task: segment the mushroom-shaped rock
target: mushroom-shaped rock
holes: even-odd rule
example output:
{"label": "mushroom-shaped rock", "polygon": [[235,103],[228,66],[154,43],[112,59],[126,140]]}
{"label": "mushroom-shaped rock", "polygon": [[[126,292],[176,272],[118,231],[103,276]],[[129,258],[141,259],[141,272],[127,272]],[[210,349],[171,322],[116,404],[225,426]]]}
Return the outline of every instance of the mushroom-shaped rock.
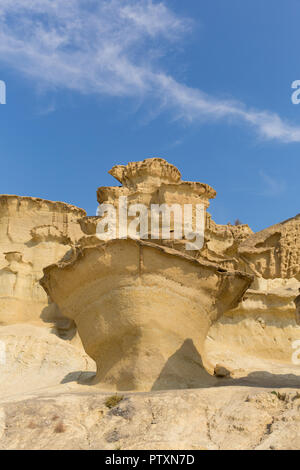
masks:
{"label": "mushroom-shaped rock", "polygon": [[[148,239],[147,231],[152,230],[153,234],[149,238],[154,239],[160,238],[158,233],[170,229],[170,236],[162,236],[164,240],[171,238],[181,240],[183,235],[189,237],[192,232],[200,233],[201,227],[205,227],[205,214],[211,199],[215,198],[217,192],[207,184],[198,182],[182,181],[180,172],[175,166],[160,158],[152,158],[136,162],[131,162],[126,165],[117,165],[108,172],[123,184],[118,187],[99,187],[97,193],[97,199],[99,203],[98,214],[102,217],[107,211],[108,204],[115,215],[117,223],[112,237],[124,238],[124,231],[129,230],[130,237]],[[83,230],[88,234],[96,233],[97,219],[86,218],[82,224]],[[142,233],[132,233],[142,225],[134,223],[132,230],[131,223],[135,221],[137,213],[142,214],[145,222]],[[177,231],[173,228],[176,220]],[[93,223],[95,227],[92,233]]]}
{"label": "mushroom-shaped rock", "polygon": [[236,306],[252,281],[252,276],[239,272],[228,272],[211,263],[200,262],[182,253],[144,241],[128,239],[118,239],[78,248],[72,259],[45,268],[41,284],[60,308],[63,314],[75,321],[86,352],[97,364],[96,384],[107,390],[134,390],[145,391],[162,389],[193,388],[203,386],[203,377],[207,374],[203,368],[202,361],[204,341],[210,325],[227,310]]}
{"label": "mushroom-shaped rock", "polygon": [[173,165],[161,158],[150,158],[142,161],[134,162],[129,162],[126,166],[122,165],[116,165],[108,172],[125,186],[134,187],[140,183],[154,185],[159,185],[163,182],[173,183],[181,180],[181,172]]}

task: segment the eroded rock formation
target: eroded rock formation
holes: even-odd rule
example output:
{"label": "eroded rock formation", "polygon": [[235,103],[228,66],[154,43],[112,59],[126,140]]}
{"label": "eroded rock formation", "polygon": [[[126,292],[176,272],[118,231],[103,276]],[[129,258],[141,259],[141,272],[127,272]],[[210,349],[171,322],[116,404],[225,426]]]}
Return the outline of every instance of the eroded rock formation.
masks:
{"label": "eroded rock formation", "polygon": [[266,279],[277,279],[275,278],[288,279],[295,278],[300,280],[300,213],[297,216],[281,223],[277,224],[247,238],[239,247],[238,251],[240,256],[246,263],[257,277],[262,277]]}
{"label": "eroded rock formation", "polygon": [[[234,355],[245,356],[245,362],[264,360],[280,361],[282,363],[291,363],[294,342],[300,339],[300,330],[297,324],[299,316],[295,307],[300,308],[298,299],[300,272],[300,215],[252,235],[239,245],[237,252],[240,263],[244,270],[254,275],[254,280],[239,306],[235,310],[227,312],[219,324],[214,326],[210,332],[210,339],[207,343],[207,349],[212,362],[226,358],[229,364],[234,363]],[[226,347],[230,343],[230,350]]]}
{"label": "eroded rock formation", "polygon": [[[144,239],[157,239],[170,247],[170,242],[174,244],[176,249],[186,249],[182,246],[185,236],[184,223],[185,205],[191,205],[191,231],[195,230],[197,217],[196,212],[197,205],[203,207],[203,215],[209,206],[209,200],[215,197],[216,191],[205,183],[182,181],[180,172],[177,168],[160,158],[152,158],[139,162],[130,162],[127,166],[119,165],[112,168],[109,173],[122,183],[122,187],[99,187],[97,193],[97,197],[100,207],[109,204],[115,207],[118,212],[118,221],[116,233],[116,237],[124,238],[124,234],[120,234],[120,224],[125,225],[121,219],[122,213],[120,208],[121,198],[126,198],[126,207],[137,205],[135,209],[148,210],[148,220],[145,227],[141,226],[137,235]],[[180,211],[179,218],[182,231],[182,239],[177,240],[174,233],[175,217],[174,211],[170,216],[170,226],[171,232],[170,241],[161,236],[165,221],[160,220],[160,229],[155,237],[153,226],[153,210],[156,206],[178,207]],[[132,236],[137,234],[130,232],[131,223],[136,217],[136,213],[131,214],[129,209],[127,220],[127,228]],[[86,224],[90,222],[88,217]],[[93,219],[96,224],[97,219]]]}
{"label": "eroded rock formation", "polygon": [[56,306],[50,302],[45,292],[39,284],[39,280],[42,276],[44,267],[61,259],[70,248],[83,235],[77,219],[86,215],[85,211],[74,206],[60,202],[53,202],[37,198],[2,195],[0,199],[0,324],[5,325],[24,322],[39,323],[46,321],[54,321],[60,314]]}
{"label": "eroded rock formation", "polygon": [[236,271],[226,271],[211,263],[196,260],[177,251],[139,240],[124,239],[98,243],[78,249],[69,260],[44,269],[45,275],[41,283],[54,301],[58,304],[63,314],[75,321],[86,352],[94,359],[97,365],[97,375],[95,380],[102,388],[112,390],[148,390],[186,388],[196,388],[202,385],[204,374],[202,359],[204,342],[210,326],[227,310],[235,307],[252,282],[252,276]]}
{"label": "eroded rock formation", "polygon": [[[206,210],[204,240],[202,248],[188,251],[188,255],[200,260],[212,262],[225,269],[244,271],[254,275],[254,279],[252,285],[236,309],[228,311],[210,330],[206,348],[211,372],[215,363],[226,359],[231,366],[236,366],[234,357],[245,357],[246,363],[251,356],[254,360],[259,358],[290,362],[293,351],[293,342],[299,338],[299,332],[296,323],[295,299],[298,293],[299,283],[299,216],[258,233],[254,234],[248,225],[217,225]],[[149,228],[150,226],[150,204],[195,204],[202,202],[207,210],[209,203],[209,199],[215,196],[214,190],[206,184],[183,182],[177,169],[161,159],[150,159],[142,162],[134,162],[127,165],[114,167],[110,173],[122,183],[121,187],[99,188],[97,195],[100,204],[113,204],[117,209],[118,197],[126,195],[130,203],[143,203],[149,208]],[[172,233],[170,239],[151,239],[153,243],[172,248],[186,254],[186,239],[176,239]],[[96,234],[97,225],[99,221],[99,217],[86,217],[81,220],[82,229],[86,235]],[[82,244],[89,243],[83,239]]]}
{"label": "eroded rock formation", "polygon": [[[119,210],[119,198],[126,195],[128,204],[143,204],[147,207],[149,212],[148,229],[147,233],[140,233],[142,238],[151,240],[156,243],[186,252],[186,242],[183,229],[183,235],[181,239],[177,239],[172,232],[169,240],[158,237],[155,241],[150,233],[151,225],[150,208],[151,204],[166,204],[170,206],[176,204],[183,208],[185,204],[195,206],[201,203],[205,209],[205,227],[204,242],[201,249],[189,250],[189,255],[198,258],[203,258],[209,261],[214,262],[229,269],[244,269],[244,264],[237,252],[239,245],[254,232],[246,225],[218,225],[212,220],[211,216],[206,210],[209,206],[209,200],[216,197],[216,191],[206,183],[182,181],[180,173],[178,169],[161,158],[152,158],[137,162],[131,162],[126,165],[117,165],[108,172],[123,185],[118,187],[98,187],[97,198],[100,205],[110,204]],[[84,217],[81,221],[82,230],[88,235],[96,234],[99,217]],[[128,216],[128,225],[135,216]],[[195,214],[193,210],[193,224],[195,227]]]}
{"label": "eroded rock formation", "polygon": [[[149,229],[140,234],[151,241],[121,240],[100,241],[95,234],[100,217],[86,217],[84,211],[73,206],[30,197],[0,196],[0,449],[54,448],[153,449],[299,449],[299,353],[300,326],[299,263],[299,216],[255,234],[247,225],[217,225],[206,210],[216,191],[206,184],[182,181],[179,170],[161,158],[115,166],[110,172],[123,186],[98,189],[99,206],[109,202],[116,208],[119,196],[127,196],[128,203],[143,204],[148,208],[153,204],[203,204],[205,225],[203,247],[186,251],[186,238],[178,239],[173,231],[169,239],[151,239]],[[130,394],[122,393],[123,399],[114,409],[106,408],[107,393],[102,393],[101,388],[108,390],[164,390],[156,393]],[[74,337],[70,344],[70,329],[76,321],[87,355]],[[50,295],[38,284],[45,268],[43,283]],[[199,390],[165,390],[199,386]],[[60,330],[62,338],[52,335]]]}

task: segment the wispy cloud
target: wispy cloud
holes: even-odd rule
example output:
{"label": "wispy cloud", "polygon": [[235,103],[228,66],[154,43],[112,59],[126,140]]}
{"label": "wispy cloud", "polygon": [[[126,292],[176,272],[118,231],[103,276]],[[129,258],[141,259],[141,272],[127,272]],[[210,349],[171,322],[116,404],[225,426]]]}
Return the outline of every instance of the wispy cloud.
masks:
{"label": "wispy cloud", "polygon": [[54,103],[50,103],[45,106],[39,107],[41,108],[37,111],[37,115],[40,116],[46,116],[56,111],[56,107]]}
{"label": "wispy cloud", "polygon": [[279,180],[273,177],[261,170],[260,170],[259,174],[264,186],[262,193],[263,196],[274,197],[276,197],[281,195],[286,191],[287,185],[286,187],[286,182],[281,179]]}
{"label": "wispy cloud", "polygon": [[198,120],[207,121],[225,120],[236,124],[243,123],[253,128],[262,138],[284,142],[300,142],[300,127],[292,124],[275,113],[251,109],[244,104],[233,100],[221,100],[206,94],[201,90],[189,87],[179,82],[167,72],[160,62],[161,55],[168,50],[168,44],[179,43],[184,34],[191,29],[192,21],[186,18],[180,18],[163,3],[145,0],[0,0],[0,61],[5,62],[20,72],[49,87],[70,89],[81,93],[131,97],[155,100],[160,110],[171,110],[177,119],[193,122]]}

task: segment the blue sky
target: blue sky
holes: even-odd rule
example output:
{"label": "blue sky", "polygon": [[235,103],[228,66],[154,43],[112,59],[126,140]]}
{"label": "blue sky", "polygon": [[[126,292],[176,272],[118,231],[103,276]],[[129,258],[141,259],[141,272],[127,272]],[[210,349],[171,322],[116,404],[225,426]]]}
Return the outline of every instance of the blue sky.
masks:
{"label": "blue sky", "polygon": [[217,197],[211,204],[210,211],[218,223],[234,222],[238,218],[257,231],[299,213],[300,137],[300,106],[291,103],[291,83],[300,78],[299,37],[300,2],[296,0],[209,0],[174,0],[164,1],[126,0],[0,0],[0,79],[7,83],[7,105],[0,105],[1,166],[0,181],[2,194],[28,195],[68,202],[85,208],[90,216],[97,210],[96,191],[98,186],[118,184],[107,172],[112,166],[155,156],[162,157],[179,167],[184,179],[208,183],[216,189]]}

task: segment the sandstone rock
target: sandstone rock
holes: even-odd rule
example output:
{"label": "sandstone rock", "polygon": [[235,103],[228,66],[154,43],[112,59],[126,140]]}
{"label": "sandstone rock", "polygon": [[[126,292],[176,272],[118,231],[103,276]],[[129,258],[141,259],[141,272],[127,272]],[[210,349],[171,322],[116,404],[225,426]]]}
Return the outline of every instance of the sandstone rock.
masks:
{"label": "sandstone rock", "polygon": [[5,413],[3,409],[1,407],[0,409],[0,441],[1,443],[1,439],[5,431]]}
{"label": "sandstone rock", "polygon": [[299,283],[296,279],[271,279],[255,278],[254,282],[245,294],[241,303],[235,309],[227,311],[209,331],[205,349],[209,362],[223,361],[228,367],[256,367],[261,363],[264,368],[264,360],[276,361],[286,365],[292,365],[293,343],[300,339],[300,327],[296,324],[295,311],[295,299],[297,295]]}
{"label": "sandstone rock", "polygon": [[28,324],[17,324],[0,327],[0,342],[5,351],[5,361],[0,361],[0,398],[12,397],[19,394],[49,387],[72,380],[79,379],[82,373],[89,371],[95,371],[95,364],[85,353],[74,346],[52,334],[45,327],[39,327]]}
{"label": "sandstone rock", "polygon": [[[295,389],[285,389],[286,399],[280,401],[271,389],[254,387],[246,389],[236,384],[195,390],[181,390],[139,394],[135,393],[125,395],[119,406],[110,410],[104,405],[109,395],[100,392],[72,389],[60,394],[55,390],[41,391],[37,394],[25,397],[21,400],[7,400],[1,404],[3,411],[3,433],[0,442],[0,449],[38,449],[135,450],[141,449],[152,450],[168,449],[187,450],[233,450],[278,449],[296,450],[300,448],[299,396]],[[56,432],[58,423],[62,424],[63,432]]]}
{"label": "sandstone rock", "polygon": [[[208,185],[204,183],[182,181],[180,172],[177,168],[160,158],[154,158],[136,162],[131,162],[126,165],[118,165],[108,172],[122,183],[122,187],[99,187],[97,193],[99,205],[110,204],[118,209],[119,197],[127,196],[128,205],[137,204],[144,204],[149,210],[148,231],[139,234],[144,239],[151,239],[152,242],[181,251],[186,252],[187,241],[182,230],[184,236],[180,239],[176,238],[173,228],[173,221],[171,217],[171,230],[170,239],[162,239],[160,235],[155,240],[150,232],[151,223],[150,204],[156,204],[179,205],[184,213],[184,204],[192,204],[194,208],[193,213],[193,224],[195,228],[195,206],[201,203],[206,210],[209,205],[209,200],[216,196],[215,190]],[[226,269],[235,270],[244,270],[244,263],[239,257],[237,252],[239,245],[253,233],[248,225],[219,225],[214,222],[209,213],[205,212],[204,220],[205,226],[204,242],[202,248],[189,249],[189,255],[198,258],[202,258],[218,264]],[[95,235],[100,218],[96,217],[85,217],[80,221],[83,232],[88,235]],[[133,219],[133,216],[128,216],[128,226]]]}
{"label": "sandstone rock", "polygon": [[292,218],[268,228],[247,238],[240,246],[238,251],[240,256],[248,265],[253,273],[260,277],[267,279],[272,279],[279,278],[284,279],[295,278],[300,280],[300,213],[296,217]]}
{"label": "sandstone rock", "polygon": [[46,294],[39,284],[39,280],[42,276],[42,270],[46,266],[60,260],[82,234],[78,219],[86,215],[85,211],[76,207],[60,202],[54,202],[36,198],[7,195],[0,195],[0,325],[6,325],[21,322],[29,322],[38,324],[44,321],[54,321],[60,314],[56,306],[50,303]]}
{"label": "sandstone rock", "polygon": [[[148,242],[128,239],[100,242],[95,233],[100,217],[86,217],[83,210],[68,204],[27,197],[0,196],[0,449],[300,449],[299,393],[300,373],[299,365],[292,362],[295,345],[300,340],[299,261],[299,215],[255,234],[247,225],[217,225],[207,211],[209,200],[215,197],[215,191],[208,184],[182,181],[179,170],[164,160],[155,158],[116,166],[110,172],[123,186],[98,188],[97,196],[100,204],[112,203],[116,208],[119,196],[127,196],[129,204],[179,204],[203,204],[205,229],[202,249],[186,250],[186,238],[177,239],[173,231],[169,240],[159,238]],[[122,401],[110,410],[105,406],[111,395],[100,390],[124,390]],[[61,307],[61,311],[38,284],[45,267],[45,276],[42,282],[51,296]],[[86,350],[96,363],[81,349],[74,320],[77,324]],[[73,341],[65,341],[50,332]],[[152,390],[141,394],[133,391]]]}
{"label": "sandstone rock", "polygon": [[253,234],[253,232],[247,224],[233,225],[228,224],[226,225],[221,225],[217,224],[212,220],[211,215],[207,213],[205,229],[205,245],[197,257],[201,256],[210,261],[214,262],[227,269],[234,269],[245,270],[246,268],[244,261],[240,257],[238,252],[239,246]]}
{"label": "sandstone rock", "polygon": [[116,165],[108,172],[117,179],[123,185],[127,187],[132,187],[136,188],[140,183],[144,184],[145,182],[151,185],[161,185],[161,183],[175,183],[181,180],[181,175],[178,169],[173,165],[161,158],[150,158],[142,161],[134,162],[129,162],[126,166],[122,165]]}
{"label": "sandstone rock", "polygon": [[203,344],[210,325],[227,310],[236,306],[252,281],[251,276],[236,271],[228,272],[211,263],[200,262],[179,252],[139,240],[124,239],[101,242],[97,245],[80,248],[72,259],[44,269],[45,275],[41,282],[51,297],[59,306],[63,314],[75,321],[86,352],[97,362],[97,381],[103,388],[121,390],[152,390],[170,388],[184,388],[201,386],[205,373],[202,367]]}
{"label": "sandstone rock", "polygon": [[[183,206],[188,203],[193,205],[192,221],[195,228],[196,208],[196,204],[203,204],[204,211],[209,205],[209,200],[215,197],[216,191],[208,185],[203,183],[182,181],[180,172],[177,168],[160,158],[152,158],[139,162],[131,162],[126,166],[118,165],[108,172],[122,183],[122,187],[99,187],[97,193],[97,198],[100,205],[106,204],[110,204],[117,209],[119,208],[119,197],[126,196],[128,205],[138,204],[142,204],[148,208],[148,229],[139,234],[142,238],[146,239],[151,238],[150,234],[151,222],[151,214],[150,205],[178,205],[184,214]],[[93,219],[87,218],[86,223],[87,228],[86,233],[96,233],[96,225],[93,232],[90,223],[97,223],[97,219]],[[128,220],[128,227],[135,216],[129,215]],[[171,219],[171,231],[175,228]],[[121,237],[117,229],[117,237]],[[162,222],[159,227],[162,228]]]}
{"label": "sandstone rock", "polygon": [[[300,295],[299,295],[295,298],[294,302],[296,307],[296,321],[299,326],[300,324]],[[300,292],[300,289],[299,290]]]}
{"label": "sandstone rock", "polygon": [[299,293],[300,247],[300,215],[250,236],[239,245],[236,256],[240,259],[239,268],[254,274],[254,280],[239,306],[232,311],[228,311],[220,321],[212,327],[209,333],[209,340],[206,344],[208,356],[212,362],[226,358],[227,364],[231,365],[236,362],[235,357],[239,354],[239,362],[258,364],[262,360],[279,361],[283,364],[292,364],[293,343],[300,339],[300,330],[297,324],[299,317],[297,313]]}
{"label": "sandstone rock", "polygon": [[[144,204],[149,210],[148,232],[140,234],[143,239],[150,239],[155,243],[181,251],[186,252],[186,241],[183,230],[183,239],[176,239],[175,234],[171,233],[169,240],[159,237],[154,240],[150,232],[151,223],[150,210],[150,204],[156,204],[179,205],[183,209],[184,204],[192,204],[194,207],[201,202],[206,210],[209,205],[209,200],[215,198],[216,194],[215,190],[208,185],[204,183],[182,181],[180,172],[177,168],[160,158],[152,158],[137,162],[131,162],[126,165],[117,165],[108,172],[122,183],[122,187],[98,187],[97,198],[100,205],[109,204],[118,209],[119,197],[127,196],[128,205],[135,204]],[[235,269],[244,270],[244,263],[239,257],[237,252],[239,245],[253,233],[249,226],[245,224],[236,226],[232,225],[218,225],[212,219],[210,214],[205,212],[205,237],[202,249],[189,250],[189,255],[198,258],[202,258],[218,264],[226,269],[235,270]],[[100,217],[90,217],[81,218],[80,224],[83,231],[86,235],[95,235]],[[128,226],[133,219],[133,216],[128,216]],[[193,224],[195,228],[195,212],[193,212]],[[171,232],[173,227],[171,219]]]}
{"label": "sandstone rock", "polygon": [[221,364],[216,364],[215,368],[214,369],[214,375],[218,377],[226,377],[230,376],[231,373],[230,370],[229,370]]}

